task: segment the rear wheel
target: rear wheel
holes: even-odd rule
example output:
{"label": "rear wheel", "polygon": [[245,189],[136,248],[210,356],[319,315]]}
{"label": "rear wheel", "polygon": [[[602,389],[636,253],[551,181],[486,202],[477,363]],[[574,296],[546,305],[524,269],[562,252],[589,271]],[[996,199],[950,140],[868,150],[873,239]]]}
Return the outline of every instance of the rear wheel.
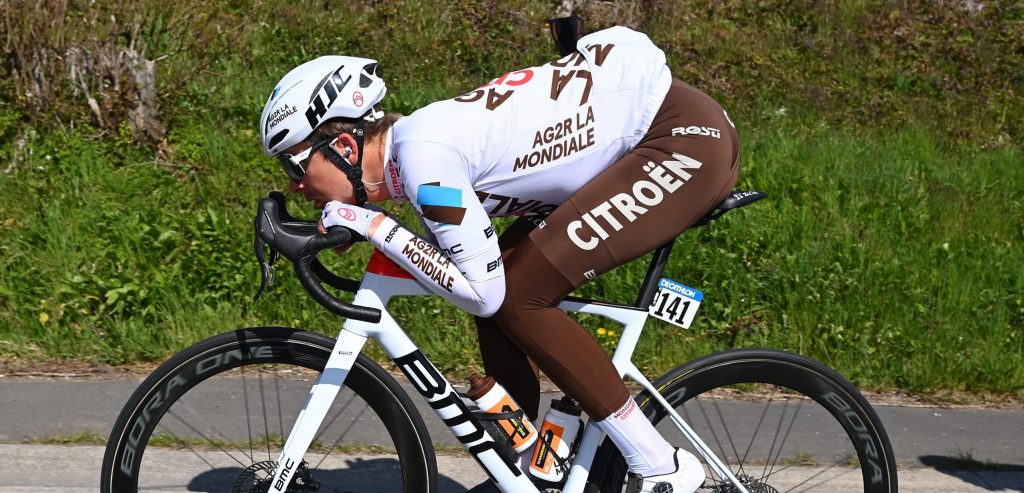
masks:
{"label": "rear wheel", "polygon": [[[321,335],[285,328],[259,327],[218,335],[192,346],[162,365],[140,385],[123,409],[111,433],[103,461],[102,492],[169,491],[266,492],[279,453],[315,379],[321,374],[336,341]],[[287,491],[382,491],[407,492],[436,491],[436,464],[430,437],[413,403],[391,376],[362,354],[356,361]]]}
{"label": "rear wheel", "polygon": [[[676,411],[751,493],[806,491],[892,493],[897,492],[897,476],[892,449],[880,420],[865,398],[843,377],[816,361],[790,353],[770,350],[732,350],[708,356],[683,365],[660,378],[654,385]],[[592,471],[599,472],[590,485],[602,492],[625,492],[626,465],[617,449],[607,439],[599,450]],[[636,399],[648,417],[671,443],[683,447],[700,457],[660,406],[645,393]],[[718,492],[738,491],[729,482],[706,466],[707,478],[701,491]]]}

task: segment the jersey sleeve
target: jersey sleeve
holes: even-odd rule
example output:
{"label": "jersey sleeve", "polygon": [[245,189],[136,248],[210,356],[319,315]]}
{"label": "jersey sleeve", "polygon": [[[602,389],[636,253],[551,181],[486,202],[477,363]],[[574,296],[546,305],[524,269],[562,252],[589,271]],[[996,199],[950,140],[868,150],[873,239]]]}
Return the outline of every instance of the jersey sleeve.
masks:
{"label": "jersey sleeve", "polygon": [[487,317],[497,311],[505,297],[504,271],[496,235],[488,217],[473,189],[469,172],[458,153],[442,144],[426,142],[403,145],[398,149],[398,159],[402,164],[401,179],[407,196],[428,231],[436,240],[436,245],[417,236],[389,218],[378,228],[370,242],[409,272],[432,291],[474,315]]}

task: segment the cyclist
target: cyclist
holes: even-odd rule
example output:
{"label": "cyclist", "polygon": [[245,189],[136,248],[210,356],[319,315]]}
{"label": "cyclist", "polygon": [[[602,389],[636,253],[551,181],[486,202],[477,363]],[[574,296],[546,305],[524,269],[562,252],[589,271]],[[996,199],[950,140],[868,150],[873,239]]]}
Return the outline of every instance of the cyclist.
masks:
{"label": "cyclist", "polygon": [[[343,225],[366,239],[435,292],[475,316],[485,370],[504,386],[534,421],[539,407],[538,368],[580,405],[620,449],[640,491],[693,492],[704,480],[704,470],[694,455],[670,445],[643,416],[602,347],[556,305],[579,286],[666,243],[686,229],[727,196],[737,179],[739,138],[723,108],[701,91],[672,78],[663,53],[646,35],[619,26],[580,37],[574,53],[545,65],[511,72],[461,96],[429,105],[405,117],[380,111],[386,90],[374,60],[339,56],[320,57],[295,68],[280,81],[265,106],[260,123],[264,152],[278,158],[291,180],[290,188],[323,209],[320,228]],[[428,237],[421,238],[365,202],[409,201],[423,221]],[[493,230],[490,216],[520,216],[498,237]]]}

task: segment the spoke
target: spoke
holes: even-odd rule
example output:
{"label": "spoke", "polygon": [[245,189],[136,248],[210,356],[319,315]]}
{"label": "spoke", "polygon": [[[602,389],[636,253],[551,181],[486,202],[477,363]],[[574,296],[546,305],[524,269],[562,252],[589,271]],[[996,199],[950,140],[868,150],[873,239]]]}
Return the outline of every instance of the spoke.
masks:
{"label": "spoke", "polygon": [[723,430],[733,451],[739,462],[739,471],[743,472],[745,461],[745,457],[741,457],[737,450],[728,425],[726,422],[724,417],[718,404],[718,400],[713,400],[712,403],[718,416],[719,420],[722,424]]}
{"label": "spoke", "polygon": [[[281,404],[280,385],[279,369],[277,365],[275,365],[275,389],[278,413],[278,418],[280,430],[280,436],[282,437],[282,441],[286,440],[287,436],[285,433],[283,423],[283,409]],[[283,442],[282,445],[283,448]]]}
{"label": "spoke", "polygon": [[756,439],[759,434],[759,431],[767,415],[773,399],[774,392],[769,397],[767,404],[765,406],[763,411],[751,436],[750,440],[742,458],[740,460],[741,463],[745,463]]}
{"label": "spoke", "polygon": [[[802,407],[803,402],[798,400],[797,408],[793,413],[792,417],[786,430],[782,437],[782,441],[779,445],[778,451],[773,461],[771,458],[771,448],[769,452],[769,461],[771,464],[768,475],[771,475],[782,453],[784,446],[788,439],[796,420],[799,416],[799,412]],[[785,417],[785,412],[788,407],[790,401],[787,400],[780,418],[778,430],[782,430],[782,423]],[[773,440],[773,449],[774,447],[775,440]],[[779,437],[776,434],[776,439]]]}
{"label": "spoke", "polygon": [[272,460],[270,441],[271,441],[267,414],[266,403],[263,386],[262,370],[258,370],[258,378],[259,382],[260,398],[263,416],[264,426],[264,435],[266,444],[268,460]]}
{"label": "spoke", "polygon": [[[778,430],[773,436],[772,442],[768,451],[761,477],[764,478],[769,476],[772,474],[769,470],[769,465],[771,462],[771,458],[779,435]],[[769,403],[765,408],[766,412],[771,403],[771,400],[774,398],[776,387],[772,387],[772,392],[769,398]],[[781,415],[784,416],[786,407],[788,403],[788,401],[784,403]],[[780,416],[780,426],[781,424],[781,418]]]}
{"label": "spoke", "polygon": [[[342,405],[332,419],[325,424],[321,426],[321,429],[318,433],[313,440],[314,442],[320,439],[327,430],[336,420],[347,408],[354,400],[357,396],[353,394],[352,398],[348,399],[348,401],[343,405]],[[335,400],[338,401],[337,397]]]}
{"label": "spoke", "polygon": [[[252,455],[247,455],[242,448],[238,448],[237,444],[233,441],[224,433],[211,425],[212,431],[223,439],[225,443],[231,444],[236,447],[238,452],[249,459],[251,464],[256,462]],[[186,422],[180,417],[173,414],[169,409],[168,413],[180,421],[185,425],[219,448],[214,442],[203,433],[201,432],[192,425]],[[180,399],[175,404],[193,415],[205,421],[201,414],[195,412],[184,400]]]}
{"label": "spoke", "polygon": [[805,479],[791,488],[785,491],[815,491],[817,487],[825,483],[828,478],[814,484],[810,484],[805,488],[801,490],[796,490],[801,486],[808,483],[818,477],[821,476],[833,468],[830,466]]}
{"label": "spoke", "polygon": [[245,367],[244,365],[240,367],[242,383],[244,407],[245,407],[246,422],[248,435],[250,453],[249,455],[250,459],[254,461],[254,456],[251,423],[247,392],[247,386],[245,376]]}
{"label": "spoke", "polygon": [[[355,425],[366,410],[368,406],[364,405],[363,409],[358,414],[348,427],[340,433],[338,439],[329,447],[324,455],[313,469],[318,469],[327,457]],[[314,440],[319,439],[334,422],[345,410],[350,404],[354,402],[357,396],[353,393],[352,397],[339,410],[327,425],[323,427],[323,429]]]}
{"label": "spoke", "polygon": [[[226,450],[205,434],[194,426],[184,420],[171,411],[167,411],[166,415],[171,416],[208,442],[208,443],[222,452],[244,468],[248,468],[248,465],[239,460],[232,454]],[[249,456],[250,461],[250,465],[254,462],[251,456]],[[238,451],[243,455],[245,455],[244,449]]]}
{"label": "spoke", "polygon": [[202,461],[208,465],[211,470],[215,470],[216,466],[211,463],[201,454],[197,451],[189,444],[183,439],[178,436],[171,431],[166,426],[162,426],[164,432],[168,434],[180,445],[186,448]]}
{"label": "spoke", "polygon": [[[681,406],[682,415],[683,419],[688,423],[693,423],[695,422],[690,415],[688,406]],[[716,479],[713,469],[711,472],[711,476],[709,476],[715,484],[723,484],[722,478],[720,477]],[[723,463],[726,467],[732,469],[728,461],[728,457],[718,457]],[[689,401],[694,403],[694,400]]]}
{"label": "spoke", "polygon": [[[698,400],[697,406],[704,418],[705,422],[706,422],[714,440],[718,446],[720,459],[728,465],[724,447],[714,427],[711,423],[709,416],[705,410],[702,402]],[[742,463],[739,466],[739,472],[743,471]]]}

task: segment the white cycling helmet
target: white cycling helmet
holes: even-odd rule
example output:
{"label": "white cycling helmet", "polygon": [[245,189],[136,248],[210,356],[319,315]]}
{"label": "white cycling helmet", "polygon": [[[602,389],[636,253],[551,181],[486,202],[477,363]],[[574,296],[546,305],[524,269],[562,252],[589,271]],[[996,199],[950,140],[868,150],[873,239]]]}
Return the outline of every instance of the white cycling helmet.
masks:
{"label": "white cycling helmet", "polygon": [[320,124],[334,118],[363,118],[372,121],[382,116],[379,112],[375,113],[372,108],[383,99],[386,93],[385,83],[376,73],[377,61],[370,59],[346,56],[324,56],[305,63],[290,71],[276,86],[265,105],[260,121],[260,128],[263,150],[269,156],[274,156],[308,138]]}

